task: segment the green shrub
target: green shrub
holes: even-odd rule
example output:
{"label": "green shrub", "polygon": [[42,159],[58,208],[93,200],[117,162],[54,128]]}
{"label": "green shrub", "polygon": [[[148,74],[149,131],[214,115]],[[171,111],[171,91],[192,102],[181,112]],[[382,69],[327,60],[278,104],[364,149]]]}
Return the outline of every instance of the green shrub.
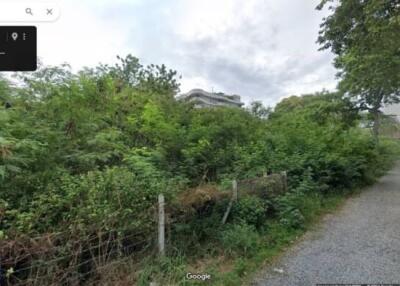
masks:
{"label": "green shrub", "polygon": [[232,220],[237,223],[242,223],[257,226],[261,226],[266,218],[267,202],[262,200],[262,199],[255,196],[246,196],[240,198],[233,206],[231,214]]}
{"label": "green shrub", "polygon": [[175,281],[182,281],[185,279],[186,271],[186,259],[184,256],[178,255],[173,257],[160,257],[156,258],[150,257],[145,259],[142,263],[142,270],[139,274],[135,285],[144,286],[148,285],[152,282],[157,282],[161,285],[176,285]]}
{"label": "green shrub", "polygon": [[302,201],[304,197],[304,193],[296,192],[294,193],[288,193],[281,197],[276,200],[278,213],[279,222],[284,225],[295,228],[302,228],[305,222],[305,218],[300,210],[302,205]]}
{"label": "green shrub", "polygon": [[236,272],[239,277],[243,277],[246,273],[247,267],[246,261],[242,258],[239,258],[235,263],[234,268],[235,274]]}
{"label": "green shrub", "polygon": [[260,247],[261,239],[259,234],[256,230],[254,226],[249,225],[245,224],[234,224],[228,226],[222,233],[220,239],[224,250],[226,254],[231,255],[237,255],[250,256],[255,254]]}
{"label": "green shrub", "polygon": [[294,208],[287,208],[280,214],[280,218],[279,222],[284,225],[296,228],[302,228],[304,227],[305,219],[301,212],[298,209]]}
{"label": "green shrub", "polygon": [[[143,211],[149,209],[157,200],[157,195],[161,192],[166,181],[161,178],[144,177],[139,174],[135,174],[127,168],[114,167],[100,171],[93,171],[83,175],[72,176],[67,174],[47,186],[47,192],[39,195],[29,205],[28,211],[14,214],[15,223],[13,227],[18,227],[20,231],[27,233],[36,230],[47,231],[51,229],[55,231],[65,230],[65,225],[78,227],[83,230],[96,228],[125,229],[149,228],[148,222],[153,220],[150,213]],[[7,215],[14,215],[11,211]]]}
{"label": "green shrub", "polygon": [[380,160],[379,160],[377,164],[379,168],[375,168],[380,171],[378,174],[385,171],[390,168],[391,168],[396,159],[399,157],[400,153],[400,141],[396,140],[382,138],[378,147],[378,151]]}

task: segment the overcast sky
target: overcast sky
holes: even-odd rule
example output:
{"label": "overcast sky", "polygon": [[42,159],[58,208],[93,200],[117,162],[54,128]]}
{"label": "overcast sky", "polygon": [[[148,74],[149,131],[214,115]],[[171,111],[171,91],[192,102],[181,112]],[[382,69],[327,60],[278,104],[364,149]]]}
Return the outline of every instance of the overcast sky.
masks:
{"label": "overcast sky", "polygon": [[113,63],[117,54],[122,55],[131,54],[137,57],[145,64],[165,64],[182,75],[181,91],[185,92],[193,88],[199,88],[241,95],[244,101],[261,100],[268,105],[273,105],[282,98],[290,95],[318,91],[324,88],[331,90],[336,86],[335,71],[332,65],[332,55],[328,52],[320,52],[316,43],[319,26],[325,13],[314,10],[319,0],[146,0],[59,0],[62,12],[60,19],[55,23],[39,25],[39,55],[46,64],[70,63],[75,70],[85,66],[94,66],[100,62]]}

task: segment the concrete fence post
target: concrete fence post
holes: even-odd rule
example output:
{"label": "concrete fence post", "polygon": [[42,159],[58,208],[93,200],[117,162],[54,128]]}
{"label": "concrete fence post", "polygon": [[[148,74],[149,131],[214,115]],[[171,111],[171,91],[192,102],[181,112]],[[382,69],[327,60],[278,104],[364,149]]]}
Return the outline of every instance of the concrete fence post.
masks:
{"label": "concrete fence post", "polygon": [[165,254],[165,212],[164,208],[165,204],[164,196],[163,194],[159,194],[158,199],[158,215],[159,213],[158,222],[158,240],[159,254],[162,256],[166,255]]}
{"label": "concrete fence post", "polygon": [[287,171],[283,171],[282,173],[281,171],[282,180],[285,193],[288,189],[287,176]]}
{"label": "concrete fence post", "polygon": [[232,207],[234,202],[237,202],[238,198],[238,191],[237,180],[233,180],[232,183],[232,196],[227,209],[224,215],[222,220],[222,224],[225,224],[226,222]]}
{"label": "concrete fence post", "polygon": [[232,196],[234,202],[235,200],[235,203],[238,199],[238,185],[237,180],[233,180],[232,183]]}

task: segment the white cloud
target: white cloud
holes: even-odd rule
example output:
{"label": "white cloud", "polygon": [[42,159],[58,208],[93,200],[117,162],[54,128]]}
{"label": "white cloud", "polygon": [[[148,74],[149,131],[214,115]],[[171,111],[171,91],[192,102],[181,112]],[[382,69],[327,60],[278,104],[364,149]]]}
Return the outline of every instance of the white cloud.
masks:
{"label": "white cloud", "polygon": [[[128,48],[128,43],[124,40],[128,38],[129,28],[119,25],[118,21],[112,21],[99,17],[97,13],[99,8],[94,1],[90,1],[83,4],[83,1],[73,0],[60,0],[59,4],[61,8],[61,16],[57,22],[53,23],[44,23],[38,24],[38,55],[43,59],[45,64],[49,64],[56,65],[65,62],[71,63],[75,70],[84,66],[96,66],[99,62],[110,63],[114,62],[116,54],[124,54],[135,51]],[[104,3],[110,2],[103,0]]]}
{"label": "white cloud", "polygon": [[314,9],[320,0],[217,0],[84,0],[59,0],[63,14],[57,23],[39,25],[39,54],[47,64],[71,63],[75,69],[85,66],[93,66],[100,62],[110,63],[114,61],[117,54],[124,55],[130,53],[140,58],[145,63],[165,64],[182,74],[182,92],[197,87],[242,95],[245,101],[262,100],[267,104],[275,104],[280,98],[294,94],[309,93],[323,88],[334,89],[336,82],[334,77],[335,71],[331,65],[332,57],[328,52],[319,52],[316,42],[319,26],[324,13]]}

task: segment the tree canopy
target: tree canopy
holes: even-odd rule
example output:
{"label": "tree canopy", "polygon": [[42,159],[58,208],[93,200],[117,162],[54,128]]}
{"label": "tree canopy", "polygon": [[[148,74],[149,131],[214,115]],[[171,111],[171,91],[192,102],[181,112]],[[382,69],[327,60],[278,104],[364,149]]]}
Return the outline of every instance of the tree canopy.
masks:
{"label": "tree canopy", "polygon": [[318,41],[321,45],[321,49],[329,49],[336,55],[335,66],[339,70],[338,75],[340,79],[339,89],[345,94],[352,97],[360,109],[370,111],[374,117],[375,124],[374,131],[376,136],[379,128],[379,115],[382,105],[400,102],[400,2],[396,0],[370,1],[358,0],[323,0],[317,8],[322,9],[327,6],[333,13],[323,20]]}

